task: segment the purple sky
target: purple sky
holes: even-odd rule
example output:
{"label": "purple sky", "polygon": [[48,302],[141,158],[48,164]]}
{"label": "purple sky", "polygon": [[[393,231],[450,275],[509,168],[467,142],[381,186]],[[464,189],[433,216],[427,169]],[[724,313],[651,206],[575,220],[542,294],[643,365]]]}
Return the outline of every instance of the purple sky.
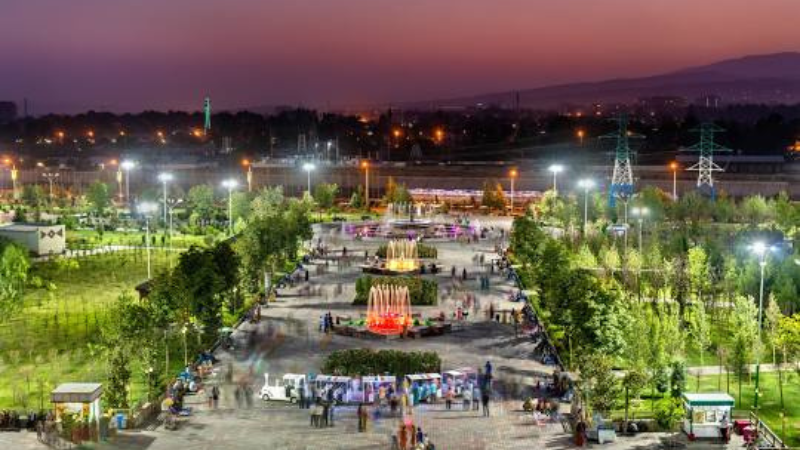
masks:
{"label": "purple sky", "polygon": [[0,98],[19,101],[27,95],[34,113],[96,109],[119,111],[172,108],[200,109],[204,95],[211,95],[216,108],[285,104],[326,106],[430,99],[541,86],[546,84],[656,73],[743,55],[800,50],[797,20],[800,14],[799,0],[231,0],[0,0]]}

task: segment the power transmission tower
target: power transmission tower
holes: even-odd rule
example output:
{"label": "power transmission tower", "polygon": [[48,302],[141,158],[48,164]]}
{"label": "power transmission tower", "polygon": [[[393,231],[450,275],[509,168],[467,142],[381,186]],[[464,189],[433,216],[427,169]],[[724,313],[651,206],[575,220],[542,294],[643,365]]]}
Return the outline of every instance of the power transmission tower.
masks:
{"label": "power transmission tower", "polygon": [[206,97],[204,101],[204,135],[207,135],[211,129],[211,101],[209,97]]}
{"label": "power transmission tower", "polygon": [[631,137],[642,137],[632,135],[628,130],[628,119],[626,115],[621,114],[614,119],[618,124],[618,128],[616,132],[601,137],[601,138],[614,139],[616,143],[614,154],[614,166],[609,194],[609,206],[613,208],[616,204],[617,198],[628,199],[633,195],[634,187],[634,179],[631,158],[633,151],[631,150],[629,141]]}
{"label": "power transmission tower", "polygon": [[691,130],[700,134],[700,141],[696,144],[681,151],[694,152],[699,152],[699,162],[687,169],[698,172],[697,188],[703,193],[707,195],[713,200],[716,198],[716,189],[714,185],[713,172],[722,172],[725,170],[713,161],[714,152],[729,152],[732,150],[715,143],[715,134],[724,132],[724,129],[712,123],[702,123],[699,128]]}

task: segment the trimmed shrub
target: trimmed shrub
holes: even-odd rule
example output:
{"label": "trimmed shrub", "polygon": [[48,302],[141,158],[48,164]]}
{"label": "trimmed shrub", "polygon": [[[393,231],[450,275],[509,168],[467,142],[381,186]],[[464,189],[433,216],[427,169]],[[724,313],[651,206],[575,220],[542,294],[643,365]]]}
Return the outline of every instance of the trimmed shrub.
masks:
{"label": "trimmed shrub", "polygon": [[347,349],[333,352],[326,358],[321,368],[321,373],[333,375],[352,376],[390,374],[399,377],[403,377],[408,374],[419,373],[438,373],[441,369],[441,360],[436,352],[406,352],[395,350]]}
{"label": "trimmed shrub", "polygon": [[356,292],[356,296],[353,302],[354,305],[367,305],[370,290],[373,285],[406,286],[409,290],[410,301],[412,305],[431,306],[437,304],[438,296],[438,285],[436,281],[416,277],[394,276],[362,276],[357,279],[355,287]]}

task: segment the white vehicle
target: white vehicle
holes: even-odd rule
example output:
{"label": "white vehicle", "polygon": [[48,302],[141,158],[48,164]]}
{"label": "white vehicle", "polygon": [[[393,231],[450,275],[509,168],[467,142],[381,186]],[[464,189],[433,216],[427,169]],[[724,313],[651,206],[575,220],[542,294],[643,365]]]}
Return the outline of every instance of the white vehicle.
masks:
{"label": "white vehicle", "polygon": [[265,383],[260,392],[260,396],[262,400],[267,401],[273,400],[280,401],[287,401],[293,403],[299,402],[299,388],[302,382],[307,387],[305,375],[289,373],[285,374],[282,379],[276,381],[275,384],[270,385],[269,373],[264,373]]}

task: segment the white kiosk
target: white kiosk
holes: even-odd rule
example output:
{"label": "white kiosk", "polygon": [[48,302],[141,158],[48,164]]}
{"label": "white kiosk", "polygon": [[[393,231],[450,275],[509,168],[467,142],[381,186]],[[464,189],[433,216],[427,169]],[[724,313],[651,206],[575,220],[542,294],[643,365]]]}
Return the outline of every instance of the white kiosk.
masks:
{"label": "white kiosk", "polygon": [[732,422],[731,413],[735,403],[735,399],[726,393],[684,393],[683,397],[686,414],[683,425],[683,430],[686,434],[695,438],[708,438],[717,439],[721,437],[721,431],[723,418],[725,418],[729,427]]}

